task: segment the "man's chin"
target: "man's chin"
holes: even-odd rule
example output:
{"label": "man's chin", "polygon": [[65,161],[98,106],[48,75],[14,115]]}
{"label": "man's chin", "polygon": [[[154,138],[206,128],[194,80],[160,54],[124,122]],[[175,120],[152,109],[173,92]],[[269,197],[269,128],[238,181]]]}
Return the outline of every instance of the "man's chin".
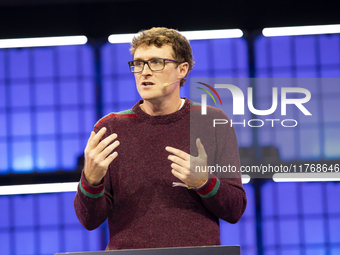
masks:
{"label": "man's chin", "polygon": [[153,93],[149,93],[141,92],[143,93],[139,93],[141,98],[144,100],[154,100],[160,97],[161,96],[158,96]]}

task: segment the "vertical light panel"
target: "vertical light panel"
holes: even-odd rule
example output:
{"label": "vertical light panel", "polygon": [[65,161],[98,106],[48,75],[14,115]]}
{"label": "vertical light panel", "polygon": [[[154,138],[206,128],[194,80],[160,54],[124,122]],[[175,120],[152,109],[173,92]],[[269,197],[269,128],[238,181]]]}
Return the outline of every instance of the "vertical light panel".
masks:
{"label": "vertical light panel", "polygon": [[[247,42],[242,38],[238,38],[236,39],[215,39],[191,41],[190,43],[192,47],[195,64],[184,87],[181,88],[181,94],[189,98],[190,96],[190,89],[196,89],[196,87],[190,88],[190,78],[245,78],[249,76],[248,67]],[[250,128],[245,128],[235,125],[236,134],[238,139],[238,143],[240,147],[249,147],[252,143],[252,132]],[[221,96],[226,98],[222,100],[224,105],[229,105],[231,110],[232,102],[231,95],[226,93],[222,90],[217,89]],[[239,122],[239,116],[232,116],[232,112],[226,112],[229,118],[234,118]],[[207,97],[207,105],[215,106],[210,97]],[[209,85],[214,87],[214,83]],[[249,113],[246,117],[250,117]]]}
{"label": "vertical light panel", "polygon": [[102,81],[103,85],[102,89],[103,109],[103,116],[111,112],[116,112],[132,108],[137,101],[141,99],[137,91],[135,83],[134,74],[129,71],[128,61],[132,61],[132,57],[129,51],[130,47],[130,43],[125,43],[113,44],[107,43],[101,48],[102,64]]}
{"label": "vertical light panel", "polygon": [[[312,102],[308,104],[308,108],[313,112],[312,117],[306,117],[296,111],[295,117],[300,123],[298,127],[293,130],[288,130],[284,128],[278,128],[264,127],[258,130],[260,139],[259,140],[261,146],[273,146],[278,147],[281,159],[288,160],[335,159],[340,157],[340,149],[335,144],[340,140],[340,130],[339,111],[337,111],[340,94],[339,86],[330,81],[325,84],[316,80],[310,82],[309,89],[313,98]],[[339,52],[340,44],[340,36],[336,34],[333,35],[303,36],[287,36],[267,38],[261,36],[257,38],[255,43],[256,63],[256,73],[258,78],[340,78],[340,56]],[[257,99],[259,106],[265,109],[271,104],[272,96],[265,91],[271,91],[271,87],[277,87],[277,84],[272,83],[265,87],[264,86],[258,87],[259,94]],[[298,85],[293,83],[285,85],[293,87]],[[276,115],[275,118],[280,118],[285,117]]]}
{"label": "vertical light panel", "polygon": [[94,72],[92,49],[86,45],[81,46],[70,46],[14,49],[0,50],[0,96],[0,121],[0,148],[1,154],[0,173],[12,172],[55,171],[59,169],[72,170],[77,167],[77,157],[83,154],[84,146],[96,120],[94,116],[95,106]]}
{"label": "vertical light panel", "polygon": [[290,254],[299,254],[305,251],[317,253],[327,253],[336,248],[339,242],[338,236],[340,235],[339,228],[334,227],[339,225],[338,217],[340,210],[339,206],[333,204],[337,200],[336,195],[340,188],[338,183],[327,182],[311,183],[281,183],[267,182],[262,188],[261,194],[262,200],[262,219],[264,247],[265,254],[273,254],[280,252]]}
{"label": "vertical light panel", "polygon": [[257,253],[256,235],[255,212],[255,204],[254,187],[250,184],[245,184],[244,188],[246,192],[248,201],[246,210],[239,222],[236,224],[230,224],[222,220],[220,220],[221,241],[221,245],[241,245],[241,253],[248,255],[256,255]]}
{"label": "vertical light panel", "polygon": [[[99,238],[101,235],[101,228],[90,232],[85,229],[80,223],[74,214],[73,201],[75,195],[74,191],[73,192],[61,193],[41,194],[20,196],[21,195],[7,196],[0,196],[0,225],[0,249],[1,255],[22,254],[42,255],[58,253],[86,251],[96,251],[105,249],[101,245]],[[73,236],[77,236],[76,240]]]}

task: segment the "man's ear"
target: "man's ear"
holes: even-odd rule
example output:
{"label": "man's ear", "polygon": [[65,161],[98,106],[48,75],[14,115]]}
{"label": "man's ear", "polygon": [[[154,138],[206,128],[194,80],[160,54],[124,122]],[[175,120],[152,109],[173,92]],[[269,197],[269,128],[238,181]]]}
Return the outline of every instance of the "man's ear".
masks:
{"label": "man's ear", "polygon": [[183,78],[187,75],[189,67],[189,64],[187,62],[183,62],[185,63],[182,63],[178,66],[179,70],[179,78],[183,79],[181,78]]}

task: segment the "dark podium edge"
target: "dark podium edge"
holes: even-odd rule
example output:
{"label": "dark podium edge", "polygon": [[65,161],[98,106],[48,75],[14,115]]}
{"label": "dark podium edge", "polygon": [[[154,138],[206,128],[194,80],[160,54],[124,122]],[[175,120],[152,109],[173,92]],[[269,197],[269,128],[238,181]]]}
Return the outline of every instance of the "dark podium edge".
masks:
{"label": "dark podium edge", "polygon": [[176,255],[206,255],[204,254],[213,255],[240,255],[240,245],[234,245],[232,246],[209,246],[187,247],[178,247],[164,248],[142,249],[115,250],[108,251],[82,252],[60,253],[55,253],[55,255]]}

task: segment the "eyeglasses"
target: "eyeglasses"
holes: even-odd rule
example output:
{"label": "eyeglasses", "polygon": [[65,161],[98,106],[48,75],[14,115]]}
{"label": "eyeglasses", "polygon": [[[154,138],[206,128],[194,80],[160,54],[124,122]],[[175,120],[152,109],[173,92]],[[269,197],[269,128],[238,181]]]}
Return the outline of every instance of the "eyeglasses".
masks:
{"label": "eyeglasses", "polygon": [[153,71],[160,71],[164,69],[166,61],[177,63],[178,61],[171,59],[158,58],[154,58],[146,61],[140,60],[129,61],[128,63],[130,68],[130,71],[133,73],[139,73],[143,71],[145,64],[147,64],[150,70]]}

